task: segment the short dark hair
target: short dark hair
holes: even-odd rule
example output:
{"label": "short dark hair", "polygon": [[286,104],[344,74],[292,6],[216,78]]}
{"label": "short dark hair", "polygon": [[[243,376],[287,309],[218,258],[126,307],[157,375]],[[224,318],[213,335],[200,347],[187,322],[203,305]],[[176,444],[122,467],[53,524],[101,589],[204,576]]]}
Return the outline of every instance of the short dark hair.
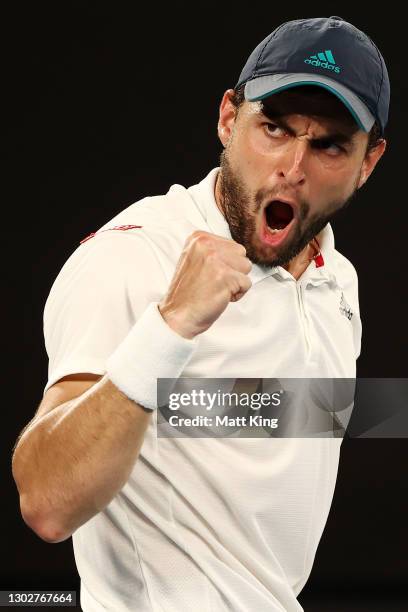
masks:
{"label": "short dark hair", "polygon": [[[314,86],[300,86],[296,88],[297,92],[308,96],[313,95],[314,98],[327,99],[333,100],[333,94],[328,93],[325,89]],[[366,155],[380,143],[386,136],[381,136],[381,130],[377,121],[376,121],[370,131],[366,151]],[[238,112],[245,100],[244,92],[245,88],[245,84],[243,84],[234,91],[231,97],[231,101]],[[357,124],[353,121],[357,132]],[[351,119],[351,116],[348,112],[347,114]]]}

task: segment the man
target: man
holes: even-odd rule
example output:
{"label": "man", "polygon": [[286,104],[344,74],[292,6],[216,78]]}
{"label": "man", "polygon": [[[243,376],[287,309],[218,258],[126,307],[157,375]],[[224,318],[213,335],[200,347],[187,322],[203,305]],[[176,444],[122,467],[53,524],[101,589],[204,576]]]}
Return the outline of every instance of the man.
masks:
{"label": "man", "polygon": [[187,189],[174,184],[166,195],[146,198],[128,208],[82,242],[63,267],[52,288],[44,310],[45,341],[49,357],[49,377],[38,412],[19,438],[13,457],[13,472],[20,494],[22,517],[47,542],[61,542],[72,535],[76,562],[81,579],[81,604],[84,611],[268,611],[293,612],[303,610],[296,598],[307,581],[329,511],[336,479],[341,439],[319,438],[157,438],[157,380],[172,378],[354,378],[361,337],[356,273],[351,263],[336,250],[329,220],[352,199],[369,177],[385,150],[384,129],[388,118],[389,82],[384,60],[371,39],[339,17],[290,21],[277,28],[251,54],[234,89],[225,91],[220,107],[218,134],[224,148],[220,168],[214,168],[202,182]]}

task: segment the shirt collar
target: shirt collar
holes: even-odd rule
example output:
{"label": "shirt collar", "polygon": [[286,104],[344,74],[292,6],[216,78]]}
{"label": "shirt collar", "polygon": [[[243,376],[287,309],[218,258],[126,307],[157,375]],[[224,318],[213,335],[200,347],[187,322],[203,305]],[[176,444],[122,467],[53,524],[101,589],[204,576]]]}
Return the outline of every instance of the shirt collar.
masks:
{"label": "shirt collar", "polygon": [[[232,239],[228,223],[218,207],[215,198],[215,189],[216,179],[220,168],[216,167],[210,171],[206,177],[199,183],[190,187],[188,191],[191,195],[205,220],[210,231],[215,234],[230,239]],[[320,250],[325,264],[317,268],[313,260],[300,278],[302,279],[306,278],[316,284],[323,282],[336,281],[335,251],[334,234],[329,222],[317,236],[317,239],[320,246]],[[253,284],[269,276],[277,275],[283,278],[293,278],[292,275],[280,266],[274,266],[262,267],[254,263],[249,274],[249,276]]]}

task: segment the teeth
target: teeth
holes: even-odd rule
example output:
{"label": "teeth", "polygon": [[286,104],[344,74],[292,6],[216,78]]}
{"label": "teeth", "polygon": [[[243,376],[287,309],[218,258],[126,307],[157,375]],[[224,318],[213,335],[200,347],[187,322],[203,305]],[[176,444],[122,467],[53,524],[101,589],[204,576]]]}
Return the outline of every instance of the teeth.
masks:
{"label": "teeth", "polygon": [[283,231],[283,227],[282,229],[274,229],[270,228],[271,233],[275,234],[276,233]]}

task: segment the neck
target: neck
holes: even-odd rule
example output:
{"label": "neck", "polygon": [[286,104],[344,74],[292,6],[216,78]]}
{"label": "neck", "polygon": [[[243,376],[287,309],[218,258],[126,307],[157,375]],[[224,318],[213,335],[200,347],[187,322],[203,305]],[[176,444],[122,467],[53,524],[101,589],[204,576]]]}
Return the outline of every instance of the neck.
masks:
{"label": "neck", "polygon": [[307,268],[314,257],[317,254],[318,250],[317,246],[315,246],[313,239],[299,254],[282,267],[286,270],[297,280],[303,273]]}

